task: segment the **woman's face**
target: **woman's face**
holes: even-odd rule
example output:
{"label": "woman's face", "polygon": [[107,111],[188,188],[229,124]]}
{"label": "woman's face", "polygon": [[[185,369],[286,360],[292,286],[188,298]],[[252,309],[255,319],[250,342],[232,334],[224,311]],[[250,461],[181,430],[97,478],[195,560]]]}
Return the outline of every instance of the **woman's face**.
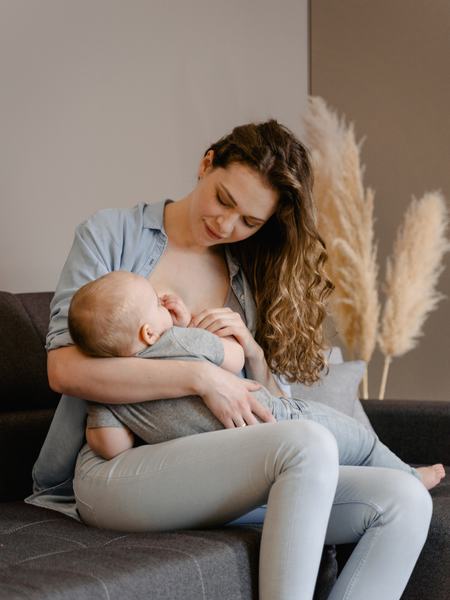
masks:
{"label": "woman's face", "polygon": [[209,246],[240,241],[249,237],[261,228],[268,219],[274,214],[278,200],[278,193],[265,182],[260,174],[245,165],[238,163],[232,163],[225,169],[220,167],[213,169],[211,165],[213,154],[212,149],[202,160],[199,167],[199,181],[191,196],[190,217],[193,234],[199,244]]}

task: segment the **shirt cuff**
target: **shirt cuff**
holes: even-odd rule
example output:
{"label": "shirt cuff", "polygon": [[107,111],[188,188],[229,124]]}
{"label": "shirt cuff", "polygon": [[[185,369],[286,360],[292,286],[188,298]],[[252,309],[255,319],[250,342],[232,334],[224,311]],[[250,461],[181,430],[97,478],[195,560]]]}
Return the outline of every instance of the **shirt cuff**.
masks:
{"label": "shirt cuff", "polygon": [[46,348],[47,352],[61,347],[65,347],[69,346],[74,345],[74,343],[68,331],[61,333],[56,335],[50,339],[47,339]]}

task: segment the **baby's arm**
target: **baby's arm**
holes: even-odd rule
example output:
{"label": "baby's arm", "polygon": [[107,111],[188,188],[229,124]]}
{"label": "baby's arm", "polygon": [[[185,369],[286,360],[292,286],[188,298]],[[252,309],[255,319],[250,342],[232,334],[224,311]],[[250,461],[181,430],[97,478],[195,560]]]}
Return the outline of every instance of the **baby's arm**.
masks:
{"label": "baby's arm", "polygon": [[189,326],[205,329],[216,335],[222,339],[228,338],[229,339],[235,338],[237,342],[241,345],[244,353],[245,361],[244,365],[246,373],[248,379],[258,382],[268,389],[275,396],[285,396],[285,394],[278,385],[274,375],[271,371],[264,356],[264,352],[256,341],[239,313],[233,311],[228,307],[218,307],[220,308],[205,309],[193,317]]}
{"label": "baby's arm", "polygon": [[128,449],[132,448],[134,443],[134,435],[126,426],[121,427],[86,427],[86,439],[89,446],[96,454],[107,460],[109,460]]}
{"label": "baby's arm", "polygon": [[[209,355],[210,347],[205,352],[205,348],[202,348],[202,338],[198,339],[198,344],[193,353],[194,355],[199,351],[206,358],[222,368],[232,373],[237,374],[243,369],[245,362],[245,356],[244,349],[234,336],[230,335],[231,336],[220,337],[213,333],[209,332],[205,334],[214,336],[216,348],[219,341],[223,349],[223,361],[220,363]],[[191,324],[189,324],[189,328],[198,330],[199,331],[205,331],[204,329],[198,328]]]}
{"label": "baby's arm", "polygon": [[[224,361],[220,366],[226,370],[237,374],[243,369],[245,361],[245,357],[243,348],[233,335],[222,338],[218,338],[223,342],[224,352]],[[187,307],[180,297],[175,294],[163,294],[160,298],[163,305],[168,309],[171,314],[174,325],[182,327],[186,327],[190,326],[191,319],[192,315]]]}
{"label": "baby's arm", "polygon": [[218,338],[222,341],[224,349],[224,358],[223,362],[220,366],[226,370],[237,374],[244,368],[245,358],[243,347],[239,343],[234,336],[229,336],[222,338]]}

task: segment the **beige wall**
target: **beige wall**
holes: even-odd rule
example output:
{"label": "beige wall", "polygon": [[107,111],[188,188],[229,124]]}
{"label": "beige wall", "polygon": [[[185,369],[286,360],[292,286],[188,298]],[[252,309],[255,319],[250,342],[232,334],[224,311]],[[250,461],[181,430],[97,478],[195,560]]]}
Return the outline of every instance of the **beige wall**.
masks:
{"label": "beige wall", "polygon": [[179,198],[194,186],[196,166],[207,145],[239,123],[275,117],[299,133],[302,113],[306,103],[308,79],[307,0],[189,0],[0,0],[0,195],[0,289],[16,292],[54,289],[77,223],[99,208],[133,205],[140,201],[156,201],[164,197]]}
{"label": "beige wall", "polygon": [[[450,194],[450,80],[448,76],[450,49],[450,5],[448,0],[390,0],[365,1],[359,0],[311,0],[311,93],[322,97],[355,124],[358,139],[367,135],[362,154],[366,166],[365,183],[376,190],[375,228],[379,243],[380,276],[384,276],[385,258],[391,250],[396,229],[412,196],[421,197],[426,190],[441,189],[448,201]],[[450,306],[448,297],[428,319],[424,328],[424,336],[416,348],[392,363],[385,397],[392,398],[450,400],[449,342],[450,338]],[[369,391],[372,398],[377,396],[382,367],[381,354],[377,351],[369,370]],[[446,254],[446,268],[437,287],[450,298],[450,255]]]}

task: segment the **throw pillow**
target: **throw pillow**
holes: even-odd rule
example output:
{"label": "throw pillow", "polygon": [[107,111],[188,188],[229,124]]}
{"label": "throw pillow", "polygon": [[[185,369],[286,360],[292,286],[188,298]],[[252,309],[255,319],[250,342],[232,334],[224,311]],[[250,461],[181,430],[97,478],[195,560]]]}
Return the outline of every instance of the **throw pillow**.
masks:
{"label": "throw pillow", "polygon": [[292,396],[302,399],[320,402],[344,413],[356,419],[364,425],[373,430],[358,398],[358,388],[364,374],[366,366],[365,361],[359,360],[354,361],[349,361],[338,364],[328,364],[329,371],[327,375],[323,375],[320,380],[311,386],[307,386],[301,383],[291,384]]}
{"label": "throw pillow", "polygon": [[[359,399],[356,395],[354,406],[354,411],[352,416],[363,424],[367,426],[370,430],[374,431],[369,419],[366,414]],[[344,362],[344,361],[341,349],[339,346],[334,346],[329,349],[328,360],[329,364],[340,364]]]}
{"label": "throw pillow", "polygon": [[331,347],[328,353],[328,357],[327,359],[329,364],[340,364],[344,362],[344,361],[341,349],[339,346],[334,346],[332,347]]}

